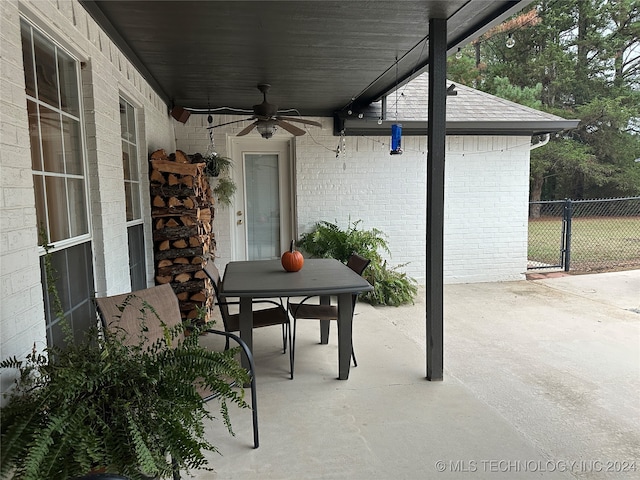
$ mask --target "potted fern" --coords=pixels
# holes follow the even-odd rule
[[[307,255],[319,258],[334,258],[345,263],[350,254],[354,252],[367,258],[371,261],[369,267],[364,276],[375,289],[371,292],[365,292],[359,297],[373,305],[385,305],[396,306],[413,303],[418,290],[416,281],[399,270],[407,264],[391,266],[382,257],[379,250],[391,255],[384,233],[380,230],[375,228],[368,230],[360,228],[361,219],[349,223],[346,229],[340,228],[337,224],[326,221],[318,221],[311,231],[303,234],[297,244]]]
[[[205,163],[205,174],[216,179],[216,183],[212,191],[217,200],[221,205],[228,206],[232,205],[232,198],[237,188],[236,185],[230,177],[232,162],[230,158],[222,156],[210,148],[204,156],[202,157]]]
[[[245,408],[242,392],[229,387],[229,378],[241,385],[248,381],[248,375],[235,359],[235,351],[213,352],[198,346],[198,331],[178,340],[184,325],[165,330],[164,338],[150,345],[127,345],[122,333],[92,329],[83,342],[74,342],[69,330],[64,347],[51,347],[42,352],[33,351],[25,360],[10,358],[0,363],[1,369],[17,369],[16,383],[0,413],[2,451],[1,456],[0,477],[19,479],[69,479],[96,470],[121,474],[132,479],[169,478],[176,467],[185,470],[208,468],[204,450],[216,451],[215,446],[204,436],[204,421],[213,418],[195,387],[197,383],[221,394],[220,412],[227,428],[232,433],[226,403],[233,403]],[[142,322],[140,339],[144,337],[144,322]]]

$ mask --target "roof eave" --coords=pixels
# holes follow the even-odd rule
[[[578,126],[580,120],[563,120],[508,121],[447,121],[446,130],[447,135],[492,135],[515,136],[528,136],[540,134],[551,133],[572,129]],[[385,136],[390,135],[392,125],[398,123],[402,124],[402,136],[425,136],[427,132],[427,121],[406,120],[390,121],[386,120],[381,122],[375,119],[345,118],[338,118],[335,127],[335,134],[339,135],[343,130],[346,136]]]

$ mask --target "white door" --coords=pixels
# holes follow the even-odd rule
[[[238,179],[236,197],[239,200],[234,213],[233,231],[235,248],[234,260],[252,260],[277,259],[288,246],[293,236],[293,220],[290,142],[286,140],[265,139],[232,139],[232,155],[236,173]]]

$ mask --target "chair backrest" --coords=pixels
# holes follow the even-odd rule
[[[371,260],[370,260],[355,253],[352,253],[348,259],[347,264],[348,267],[358,274],[361,275],[369,264]]]
[[[166,328],[171,329],[182,322],[178,300],[170,284],[166,284],[125,294],[99,298],[95,299],[99,314],[105,328],[115,332],[120,331],[125,334],[124,343],[131,345],[136,345],[142,342],[143,347],[149,345],[165,336]],[[141,327],[144,322],[144,332]]]
[[[362,275],[367,266],[369,265],[371,260],[361,256],[353,252],[348,259],[347,266],[359,275]],[[352,305],[354,309],[357,301],[358,294],[354,294]]]
[[[227,300],[220,294],[221,280],[220,273],[213,261],[208,261],[205,266],[205,272],[212,282],[216,298],[216,302],[218,305],[225,328],[228,332],[228,320],[230,317]]]

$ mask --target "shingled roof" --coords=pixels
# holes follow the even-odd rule
[[[580,120],[569,120],[491,95],[455,82],[447,81],[448,86],[457,94],[447,96],[447,127],[446,131],[448,135],[532,135],[548,133],[575,128]],[[345,129],[354,134],[357,129],[360,134],[375,135],[377,128],[388,131],[390,123],[403,123],[403,135],[425,135],[427,127],[428,95],[428,74],[424,73],[398,89],[397,96],[395,91],[390,93],[386,100],[386,120],[380,125],[377,119],[359,119],[345,122]]]

